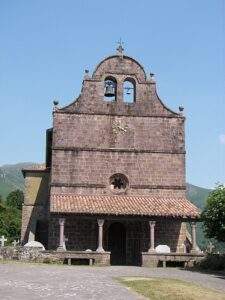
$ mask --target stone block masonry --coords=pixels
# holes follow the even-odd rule
[[[47,131],[47,147],[46,168],[24,171],[26,186],[22,220],[22,242],[35,239],[43,243],[47,249],[64,251],[66,249],[80,255],[87,250],[93,254],[105,251],[110,254],[111,264],[121,263],[142,265],[142,254],[160,244],[169,246],[171,251],[181,253],[185,251],[184,243],[186,239],[186,221],[194,221],[198,216],[198,210],[191,205],[185,197],[186,186],[185,175],[185,139],[184,126],[185,118],[181,113],[174,112],[164,105],[157,94],[155,81],[152,75],[146,74],[143,67],[136,60],[119,52],[101,61],[96,68],[92,75],[85,73],[80,96],[70,104],[62,108],[55,104],[53,111],[53,127]],[[133,99],[129,103],[125,101],[127,91],[125,85],[129,82],[132,86]],[[113,82],[113,101],[107,97],[107,81]],[[104,253],[104,259],[109,260],[109,254]],[[59,230],[59,218],[63,221]],[[149,222],[156,225],[150,229]],[[181,208],[185,209],[184,215]],[[102,226],[98,226],[102,221]]]

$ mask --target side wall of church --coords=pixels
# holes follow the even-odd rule
[[[26,242],[34,240],[37,232],[37,223],[45,222],[45,230],[47,231],[48,222],[49,190],[49,173],[47,172],[29,171],[31,172],[26,172],[25,183],[25,197],[23,206],[22,211],[22,217],[21,238],[22,244],[25,244]],[[46,233],[42,232],[43,236],[42,242],[45,242],[44,237],[46,241]],[[37,241],[37,235],[36,238]]]

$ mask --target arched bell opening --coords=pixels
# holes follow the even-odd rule
[[[117,82],[115,78],[113,77],[106,77],[104,81],[104,100],[107,101],[111,102],[112,101],[116,101],[117,84]]]
[[[125,80],[123,84],[123,101],[126,103],[134,103],[136,99],[135,100],[136,96],[135,81],[133,79],[129,78]]]

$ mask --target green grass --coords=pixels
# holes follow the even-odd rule
[[[148,299],[155,300],[225,300],[225,293],[219,292],[211,289],[205,288],[199,285],[175,279],[155,278],[128,277],[119,278],[119,282],[125,285],[130,289],[144,296]]]

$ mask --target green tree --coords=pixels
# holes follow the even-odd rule
[[[1,209],[0,210],[0,236],[3,235],[9,240],[7,242],[9,243],[15,239],[17,239],[20,237],[21,219],[21,211],[17,209],[14,209],[6,206]]]
[[[20,210],[22,210],[22,205],[24,201],[24,195],[22,191],[18,189],[18,190],[13,191],[10,193],[8,195],[6,199],[6,204],[7,206],[12,208],[16,208]]]
[[[225,242],[225,186],[221,185],[218,185],[209,195],[207,201],[206,206],[203,211],[201,216],[202,218],[205,233],[208,238],[214,238],[219,241],[224,242]]]

